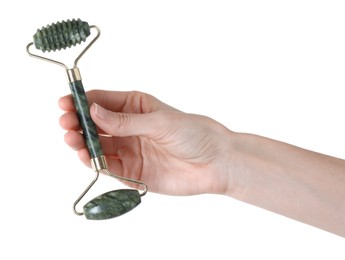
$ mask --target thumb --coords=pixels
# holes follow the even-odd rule
[[[151,135],[156,128],[152,124],[154,120],[152,114],[137,114],[123,113],[113,112],[102,107],[95,103],[90,106],[90,113],[92,118],[97,126],[101,128],[105,133],[115,136],[122,136],[120,137],[129,136],[135,136],[140,135],[147,136]]]

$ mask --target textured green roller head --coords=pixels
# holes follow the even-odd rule
[[[34,42],[36,48],[42,50],[43,52],[48,51],[48,52],[63,49],[79,44],[87,38],[90,34],[90,27],[88,23],[80,20],[80,19],[76,20],[74,18],[71,22],[70,20],[54,23],[52,24],[37,30],[36,34],[33,36]]]
[[[122,189],[120,190],[116,190],[105,193],[95,198],[89,202],[83,207],[84,211],[84,214],[87,219],[96,220],[100,220],[112,218],[122,215],[126,213],[134,208],[141,203],[141,196],[137,190],[129,189]]]

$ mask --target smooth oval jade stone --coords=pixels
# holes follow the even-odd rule
[[[87,203],[83,208],[84,210],[84,214],[87,219],[96,220],[100,220],[113,218],[124,214],[131,210],[141,203],[141,196],[137,190],[129,189],[122,189],[120,190],[116,190],[105,193],[96,197]]]

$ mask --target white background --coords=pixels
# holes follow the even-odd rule
[[[150,93],[167,103],[184,111],[207,115],[219,121],[234,131],[254,133],[345,159],[344,87],[345,83],[345,6],[342,1],[215,1],[66,1],[16,1],[0,3],[1,40],[0,45],[1,104],[1,122],[0,241],[0,259],[115,259],[272,259],[345,259],[344,239],[329,233],[223,196],[205,195],[186,197],[173,197],[149,193],[138,208],[117,219],[95,222],[73,215],[72,203],[93,177],[93,172],[81,164],[75,152],[69,149],[63,140],[64,132],[59,126],[58,119],[61,113],[57,105],[58,98],[70,92],[62,68],[29,57],[24,50],[37,29],[50,23],[72,18],[80,18],[101,27],[102,37],[79,63],[86,89],[137,90]],[[122,186],[117,182],[102,175],[100,181],[88,196],[93,196]],[[63,61],[69,56],[62,51],[56,55]]]

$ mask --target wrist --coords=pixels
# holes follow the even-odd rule
[[[242,147],[245,138],[242,134],[234,132],[229,131],[226,136],[227,136],[226,141],[222,144],[224,144],[224,152],[221,154],[224,155],[220,157],[220,165],[222,165],[220,172],[221,172],[223,181],[222,191],[221,194],[232,197],[238,197],[242,192],[244,188],[245,184],[246,177],[245,176],[246,172],[243,168],[244,155],[240,153],[242,150],[241,145]]]
[[[222,138],[220,144],[219,155],[214,163],[216,170],[218,178],[217,182],[218,184],[215,193],[232,197],[237,197],[241,194],[244,189],[247,178],[246,176],[246,172],[244,168],[245,160],[245,155],[240,151],[243,151],[242,145],[243,146],[246,138],[244,134],[234,132],[227,129],[222,129],[225,131],[220,135]]]
[[[257,165],[263,163],[261,159],[258,155],[260,148],[263,144],[260,145],[260,141],[258,140],[260,137],[252,134],[242,133],[230,132],[228,136],[228,141],[226,145],[226,150],[222,159],[224,163],[223,173],[226,177],[226,184],[222,194],[241,200],[243,200],[246,195],[246,190],[249,185],[249,182],[252,182],[255,175],[258,167],[261,168]]]

